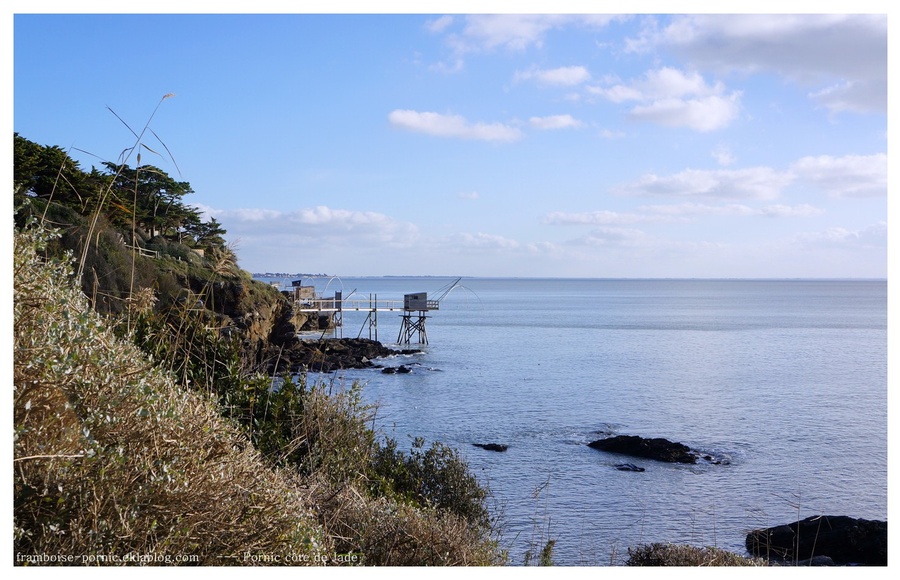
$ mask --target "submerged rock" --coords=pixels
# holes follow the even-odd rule
[[[404,365],[401,365],[397,367],[386,367],[382,369],[382,374],[407,374],[412,372],[412,369]]]
[[[697,460],[697,454],[691,450],[688,446],[662,438],[646,438],[635,436],[620,435],[591,442],[588,446],[598,450],[652,459],[659,461],[674,463],[684,463],[695,464]]]
[[[822,516],[810,517],[790,524],[754,530],[747,535],[745,545],[751,555],[762,557],[784,564],[824,562],[824,557],[828,557],[837,565],[851,564],[877,566],[887,566],[887,521],[858,519],[845,516]]]
[[[616,464],[615,467],[616,469],[621,471],[644,472],[645,468],[637,466],[633,464],[629,463]]]
[[[507,445],[492,443],[485,444],[481,443],[473,443],[473,446],[481,448],[489,451],[504,452],[508,449]]]

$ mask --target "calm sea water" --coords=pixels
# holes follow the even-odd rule
[[[502,517],[504,542],[514,565],[523,563],[526,550],[541,547],[548,537],[556,540],[554,560],[557,565],[620,565],[629,547],[653,541],[715,546],[743,553],[745,535],[750,530],[820,514],[887,519],[887,285],[885,281],[811,281],[506,279],[463,279],[427,321],[429,343],[421,354],[384,361],[388,366],[413,365],[411,374],[388,375],[372,370],[343,372],[339,378],[366,382],[365,398],[379,404],[377,427],[403,442],[416,435],[455,446],[493,493],[492,508]],[[730,465],[673,465],[603,453],[587,447],[601,433],[663,437],[731,458]],[[329,295],[335,288],[354,298],[402,299],[403,294],[426,291],[432,299],[451,278],[347,278],[307,280]],[[389,345],[397,341],[401,321],[396,313],[379,313],[378,339]],[[370,336],[364,315],[343,313],[342,337]],[[488,452],[471,444],[495,442],[510,446],[506,453]],[[613,465],[628,461],[646,469],[643,473],[617,471]]]

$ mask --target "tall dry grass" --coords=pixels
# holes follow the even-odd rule
[[[233,426],[222,420],[215,406],[205,397],[176,387],[167,375],[157,370],[135,346],[116,337],[87,305],[86,298],[72,286],[68,261],[43,261],[38,253],[51,235],[40,229],[27,229],[15,234],[14,269],[14,419],[15,551],[19,555],[68,554],[87,563],[115,563],[131,554],[158,562],[186,561],[207,565],[243,563],[247,554],[292,554],[312,556],[331,549],[293,475],[272,469]]]
[[[100,564],[253,564],[490,565],[506,563],[482,504],[486,495],[456,452],[437,443],[427,450],[415,447],[408,456],[379,441],[370,425],[370,408],[361,403],[359,386],[337,389],[286,377],[278,389],[271,378],[252,371],[236,335],[224,328],[217,289],[248,275],[237,268],[233,247],[211,249],[195,271],[203,288],[181,288],[161,306],[138,264],[137,179],[132,194],[130,260],[120,251],[100,252],[102,239],[124,235],[109,228],[103,214],[108,203],[129,211],[111,187],[134,153],[141,171],[141,149],[156,153],[142,142],[157,109],[170,95],[164,95],[139,133],[130,129],[136,142],[121,154],[116,172],[85,219],[77,258],[41,258],[54,235],[45,224],[55,187],[38,222],[15,233],[14,356],[14,523],[17,563],[46,563],[39,555],[55,554],[69,559],[48,563]],[[101,318],[77,286],[90,271],[94,279],[92,298],[98,301],[96,266],[120,271],[127,296],[104,296],[114,302],[110,318]]]
[[[34,226],[15,232],[14,349],[14,548],[19,563],[45,563],[35,559],[42,554],[67,555],[75,564],[249,564],[494,565],[506,563],[493,531],[471,513],[470,503],[484,500],[464,463],[444,446],[405,455],[392,449],[386,455],[368,424],[370,416],[355,387],[345,390],[291,383],[292,396],[274,396],[269,379],[248,377],[245,383],[229,383],[232,408],[221,404],[222,394],[205,381],[196,389],[178,381],[178,369],[141,351],[130,337],[117,336],[73,283],[71,260],[42,259],[42,249],[55,234]],[[419,474],[431,487],[412,495],[404,488],[419,481],[391,479],[401,472]],[[131,307],[138,310],[151,308],[152,295],[134,294]],[[237,380],[231,369],[218,378]],[[211,360],[201,361],[204,377]],[[254,444],[268,448],[264,456]],[[225,352],[212,348],[213,358]]]

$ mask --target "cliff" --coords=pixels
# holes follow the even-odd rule
[[[329,328],[330,318],[295,311],[292,302],[274,287],[253,279],[251,275],[237,266],[235,255],[225,247],[201,253],[187,246],[158,236],[152,238],[142,231],[125,232],[111,224],[101,215],[95,226],[86,252],[89,227],[88,218],[65,206],[54,204],[43,205],[39,199],[17,211],[16,222],[21,227],[30,219],[42,219],[60,226],[61,235],[47,244],[45,255],[62,259],[66,254],[84,258],[80,285],[95,311],[107,316],[123,316],[138,297],[144,296],[150,308],[158,312],[188,304],[192,310],[201,310],[223,336],[239,338],[244,350],[244,360],[262,367],[273,350],[295,344],[298,331]],[[136,236],[137,246],[129,246],[125,239]]]

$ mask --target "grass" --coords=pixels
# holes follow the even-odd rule
[[[43,262],[36,252],[50,236],[39,229],[16,233],[14,268],[15,275],[14,410],[15,549],[18,554],[64,554],[98,563],[98,558],[140,554],[164,560],[190,557],[192,563],[208,565],[239,563],[244,552],[289,553],[311,556],[330,547],[292,474],[271,469],[238,430],[223,420],[210,400],[177,387],[167,375],[154,367],[136,347],[118,338],[88,306],[85,297],[70,284],[71,265],[62,261]]]
[[[14,548],[19,564],[38,563],[37,554],[55,554],[77,564],[134,564],[136,555],[151,563],[217,565],[245,564],[492,565],[505,563],[491,529],[459,508],[482,496],[451,493],[459,482],[475,485],[460,459],[439,446],[406,455],[395,451],[381,456],[381,477],[403,469],[446,482],[415,495],[392,478],[378,480],[375,457],[381,445],[367,425],[369,416],[353,388],[342,391],[296,383],[292,399],[281,399],[268,378],[263,382],[216,358],[228,354],[213,341],[208,350],[191,352],[200,374],[174,373],[166,358],[151,358],[91,308],[87,298],[72,282],[72,260],[41,257],[56,234],[38,226],[16,231],[14,255]],[[137,310],[152,304],[152,297],[136,294],[129,305]],[[182,344],[192,348],[205,345],[198,334]],[[201,388],[192,388],[183,378],[202,378]],[[223,394],[231,396],[232,408],[221,405]],[[283,430],[266,444],[274,426]],[[374,493],[386,485],[391,493]],[[289,450],[301,451],[290,459]]]

